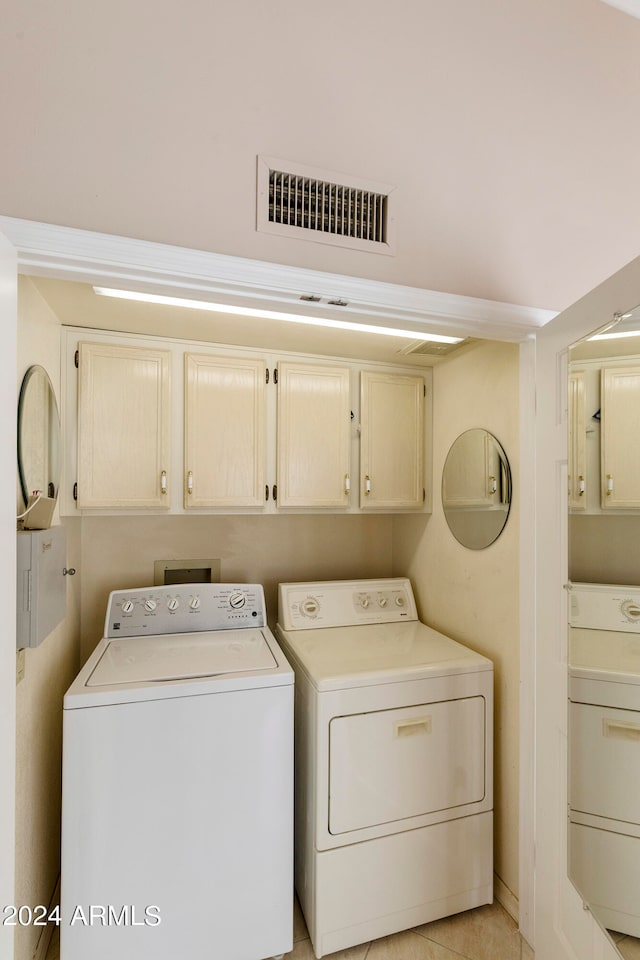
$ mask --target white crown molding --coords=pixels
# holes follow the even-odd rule
[[[276,303],[292,312],[301,311],[300,295],[313,295],[323,298],[320,304],[304,303],[304,311],[316,310],[320,315],[357,320],[358,315],[366,316],[369,322],[383,319],[389,325],[518,342],[535,332],[556,314],[552,311],[498,302],[231,256],[14,218],[0,216],[0,229],[17,250],[20,273],[185,296],[191,295],[201,299],[214,297],[221,302],[256,301],[272,306]],[[328,299],[348,301],[346,307],[327,306]]]

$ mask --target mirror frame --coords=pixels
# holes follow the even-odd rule
[[[52,411],[54,415],[51,419],[55,426],[52,435],[50,422],[47,427],[47,439],[49,451],[53,451],[57,463],[54,471],[55,475],[47,481],[47,490],[42,493],[54,501],[58,497],[60,477],[60,442],[61,432],[59,411],[54,388],[47,372],[41,365],[36,364],[27,368],[22,381],[18,400],[17,423],[17,461],[19,478],[22,496],[26,506],[30,495],[30,485],[25,463],[25,456],[26,452],[23,434],[24,414],[29,388],[37,375],[43,378]]]
[[[449,529],[456,540],[467,549],[476,550],[486,549],[498,539],[505,527],[510,514],[512,498],[512,474],[509,460],[502,445],[491,432],[481,427],[474,427],[466,430],[459,434],[450,446],[442,469],[441,496],[443,511]],[[485,454],[477,465],[476,476],[480,478],[479,483],[474,484],[464,491],[458,508],[448,506],[445,497],[445,484],[448,465],[457,446],[459,451],[465,438],[470,439],[472,434],[476,434],[485,447]],[[458,516],[464,516],[471,521],[475,520],[473,536],[463,536],[461,528],[452,521]],[[486,443],[491,443],[498,458],[498,467],[493,471],[500,476],[489,475],[490,465],[487,461]],[[483,532],[482,527],[488,527],[487,521],[492,517],[502,519],[498,529],[488,529]],[[497,493],[501,498],[496,502],[491,499]],[[498,511],[497,506],[505,506],[506,510]],[[493,481],[494,489],[489,489],[489,481]]]

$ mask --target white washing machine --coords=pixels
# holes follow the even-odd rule
[[[292,950],[293,851],[293,673],[267,625],[262,586],[217,584],[148,587],[110,594],[104,637],[64,697],[61,928],[61,957],[68,960],[260,960]]]
[[[295,870],[296,886],[316,957],[493,901],[493,859],[492,854],[493,666],[489,660],[419,622],[410,582],[406,579],[280,584],[277,636],[295,671]]]
[[[569,875],[585,900],[589,903],[598,919],[608,928],[640,938],[640,587],[575,583],[570,586],[569,691]]]

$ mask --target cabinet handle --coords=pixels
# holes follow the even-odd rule
[[[344,493],[349,495],[351,486],[350,482],[350,478],[349,474],[345,474],[344,483]]]
[[[585,480],[583,476],[579,476],[578,480],[578,484],[579,496],[583,496],[585,492]]]
[[[166,496],[167,492],[167,471],[162,469],[161,474],[161,494]]]
[[[495,476],[489,476],[489,495],[494,495],[497,491],[497,481]]]
[[[370,495],[371,491],[371,482],[370,478],[367,474],[365,477],[365,494],[366,496]]]
[[[193,493],[193,474],[190,470],[187,475],[187,492],[189,496]]]
[[[606,496],[610,496],[613,491],[614,487],[613,482],[613,477],[611,474],[607,474]]]

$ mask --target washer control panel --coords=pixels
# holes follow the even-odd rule
[[[266,626],[266,610],[263,587],[257,584],[195,583],[157,586],[112,592],[109,597],[105,625],[105,638],[155,635],[223,630]]]
[[[569,622],[571,626],[589,629],[636,633],[640,633],[640,586],[617,585],[582,583],[571,583],[569,587]]]
[[[392,578],[380,580],[346,581],[328,581],[279,584],[279,623],[284,630],[314,629],[362,624],[398,622],[405,620],[418,620],[417,612],[410,582],[407,578]]]

